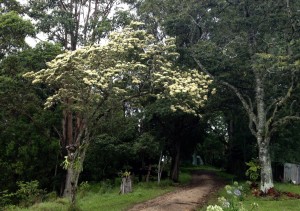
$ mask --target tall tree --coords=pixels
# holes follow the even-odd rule
[[[115,24],[124,24],[128,19],[124,17],[125,16],[129,17],[131,14],[121,11],[117,12],[117,7],[123,1],[117,0],[85,0],[81,1],[69,0],[63,0],[41,1],[29,0],[27,7],[27,14],[36,21],[36,25],[38,30],[48,35],[50,40],[51,40],[61,43],[65,49],[75,50],[79,46],[89,45],[100,42],[101,38],[103,38],[112,30],[116,27]],[[119,17],[123,16],[123,18]]]
[[[117,6],[123,1],[115,0],[85,0],[83,1],[67,0],[35,1],[30,0],[25,7],[27,15],[36,21],[35,25],[38,31],[46,34],[49,40],[59,43],[63,46],[65,50],[75,51],[79,46],[91,45],[98,43],[111,31],[115,28],[127,23],[131,14],[125,12],[119,11],[113,15],[112,12],[117,10]],[[64,99],[70,105],[63,107],[62,128],[57,132],[61,133],[60,137],[63,155],[67,155],[66,147],[72,142],[78,131],[78,119],[81,119],[71,110],[67,107],[73,107],[73,101],[69,95],[70,99]],[[70,177],[69,171],[67,172],[65,185],[67,184]],[[64,187],[64,195],[66,195],[70,187]]]
[[[297,83],[297,72],[299,68],[299,63],[293,54],[294,42],[299,38],[299,32],[295,27],[295,17],[291,17],[292,13],[288,0],[285,3],[274,1],[271,7],[268,3],[257,4],[256,2],[246,1],[245,2],[233,4],[228,4],[228,8],[232,7],[234,13],[241,16],[238,20],[239,24],[246,28],[233,26],[237,32],[226,45],[222,46],[224,53],[232,62],[246,58],[246,66],[240,67],[233,67],[244,74],[253,77],[249,88],[253,89],[252,93],[242,91],[237,84],[220,79],[219,82],[234,92],[240,100],[249,118],[249,128],[251,132],[256,138],[258,146],[259,155],[259,159],[261,167],[261,191],[267,193],[270,188],[273,188],[273,180],[269,147],[270,141],[273,134],[284,124],[288,121],[300,119],[292,108],[289,114],[281,112],[283,107],[291,105],[290,98]],[[196,56],[194,58],[200,69],[206,70]],[[243,46],[247,49],[244,53],[239,50]],[[226,16],[224,20],[230,23]],[[247,54],[245,58],[241,53]],[[273,30],[268,30],[271,25]],[[226,23],[220,18],[220,22]],[[274,21],[278,24],[273,26]],[[284,7],[283,11],[278,9]],[[244,11],[241,15],[239,11]],[[283,37],[279,36],[282,32]]]
[[[2,190],[15,191],[17,181],[21,181],[38,180],[43,188],[52,189],[55,176],[56,178],[55,166],[59,165],[57,159],[59,147],[58,139],[54,135],[53,125],[59,124],[59,115],[43,109],[43,102],[47,94],[52,92],[41,86],[32,85],[29,81],[24,79],[21,75],[29,71],[36,71],[46,66],[46,62],[51,60],[58,54],[62,52],[60,46],[47,43],[41,43],[32,49],[28,49],[18,53],[6,56],[0,63],[0,104],[1,108],[0,115],[0,141],[1,147],[0,164],[2,176],[0,180],[0,185]]]
[[[253,0],[231,1],[205,1],[201,2],[189,1],[181,2],[170,0],[165,3],[171,7],[164,7],[156,13],[160,20],[160,24],[165,30],[167,34],[179,36],[177,40],[183,60],[187,64],[191,65],[191,55],[200,70],[207,72],[221,84],[236,94],[249,118],[249,128],[252,134],[256,137],[261,165],[261,191],[266,192],[273,187],[273,182],[269,146],[272,135],[284,124],[291,120],[299,119],[292,105],[291,97],[296,86],[299,67],[299,57],[298,50],[300,33],[299,28],[299,15],[298,10],[300,6],[298,1],[287,0],[283,1],[274,0],[259,2]],[[186,23],[187,29],[197,29],[196,31],[188,30],[188,34],[181,34],[181,23]],[[181,21],[173,22],[171,18],[175,16]],[[156,0],[144,2],[156,3]],[[290,108],[288,114],[284,108]]]
[[[74,203],[77,184],[79,176],[87,148],[93,138],[95,126],[104,114],[111,109],[109,102],[113,101],[117,103],[129,102],[133,99],[145,95],[152,94],[155,98],[164,99],[172,99],[172,104],[171,108],[173,111],[180,110],[186,112],[194,113],[194,107],[203,106],[207,98],[208,86],[211,82],[205,74],[200,74],[196,71],[181,71],[174,63],[178,54],[174,52],[175,48],[174,39],[168,39],[163,42],[159,42],[151,35],[137,28],[141,23],[132,23],[132,28],[125,28],[121,33],[111,33],[109,44],[102,46],[91,46],[64,53],[49,63],[47,68],[36,73],[29,73],[25,76],[33,78],[33,83],[44,82],[56,90],[55,94],[48,97],[45,106],[49,107],[57,104],[61,104],[65,111],[76,114],[76,130],[70,134],[66,147],[68,152],[65,163],[68,168],[68,174],[65,191],[66,195],[71,195],[72,202]],[[65,136],[67,131],[60,135]]]
[[[6,55],[10,54],[11,53],[19,51],[26,48],[28,46],[25,41],[26,36],[34,36],[35,32],[35,30],[33,26],[30,21],[24,20],[17,12],[13,11],[5,12],[5,9],[3,13],[2,13],[0,7],[0,13],[1,11],[0,18],[0,60]]]

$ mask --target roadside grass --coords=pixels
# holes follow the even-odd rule
[[[300,200],[298,199],[291,199],[284,197],[277,199],[275,199],[267,197],[261,197],[247,196],[243,202],[244,205],[247,210],[251,210],[252,205],[254,202],[258,204],[258,206],[257,210],[260,211],[299,211],[300,209]]]
[[[250,194],[248,194],[248,195],[245,199],[244,206],[249,209],[254,202],[258,203],[259,207],[258,208],[259,211],[269,211],[273,210],[280,211],[299,211],[300,209],[300,199],[290,198],[286,196],[280,196],[279,198],[265,197],[256,197]],[[288,183],[275,183],[274,185],[276,190],[280,192],[288,192],[300,194],[300,186]]]
[[[93,210],[108,211],[120,211],[125,210],[131,207],[135,204],[143,202],[161,195],[171,191],[175,190],[176,186],[180,185],[185,185],[189,183],[191,179],[190,173],[185,171],[181,171],[179,178],[179,183],[175,184],[169,180],[162,180],[158,186],[157,181],[134,183],[133,186],[133,192],[129,194],[119,195],[119,185],[112,185],[108,182],[104,182],[92,184],[85,183],[85,187],[79,190],[77,196],[77,203],[75,208],[71,209],[68,199],[52,197],[40,203],[37,203],[27,208],[23,208],[16,206],[10,206],[3,210],[5,211],[74,211],[89,211]]]
[[[182,171],[184,172],[188,172],[190,175],[192,171],[201,170],[213,172],[218,176],[222,178],[224,180],[230,182],[232,182],[236,180],[236,176],[233,175],[225,172],[224,169],[222,169],[207,165],[204,165],[200,166],[188,166],[182,167]]]
[[[253,196],[249,191],[244,198],[242,202],[245,208],[250,211],[253,207],[253,203],[257,203],[259,207],[252,210],[265,211],[300,211],[300,199],[289,198],[285,195],[275,199],[271,197],[259,197]],[[207,170],[215,172],[219,176],[226,181],[227,184],[232,185],[236,178],[235,176],[227,173],[220,169],[215,168],[211,166],[201,166],[199,167],[187,167],[186,170]],[[275,190],[282,192],[290,192],[300,194],[300,185],[296,185],[288,183],[275,183]],[[197,210],[200,211],[206,211],[206,206],[211,205],[218,204],[218,197],[226,196],[226,190],[223,188],[216,192],[212,193],[205,206]],[[243,181],[239,181],[239,183],[245,187],[248,185]]]
[[[259,197],[253,196],[249,191],[249,194],[248,192],[244,198],[243,197],[242,203],[246,209],[246,210],[271,211],[299,211],[300,209],[300,199],[298,199],[290,198],[286,196],[282,196],[278,198],[268,197]],[[281,192],[290,192],[300,194],[300,186],[287,183],[275,183],[275,189]],[[218,204],[218,197],[222,196],[226,197],[226,192],[224,188],[223,188],[215,194],[213,194],[207,203],[204,207],[198,209],[198,211],[205,211],[207,206],[209,205],[213,205]],[[252,209],[253,207],[253,203],[257,203],[258,204],[258,208],[256,209]],[[247,184],[240,182],[240,184],[242,184],[246,188]],[[230,186],[233,183],[229,183]]]
[[[107,193],[103,194],[98,194],[90,193],[85,196],[78,201],[78,206],[83,210],[100,210],[117,211],[124,210],[128,208],[134,204],[142,202],[160,195],[170,191],[175,188],[171,186],[160,187],[155,184],[149,185],[151,184],[140,184],[142,185],[137,185],[134,189],[132,193],[123,195],[118,195],[119,188],[115,188],[111,191]]]
[[[168,181],[162,181],[163,184],[157,186],[157,182],[141,183],[134,185],[132,193],[123,195],[119,195],[119,188],[117,187],[111,188],[104,192],[102,187],[97,190],[98,184],[95,184],[96,188],[92,185],[90,190],[87,190],[83,195],[80,191],[78,194],[77,202],[75,210],[82,211],[98,210],[109,211],[118,211],[125,210],[131,206],[138,203],[151,199],[163,194],[171,191],[175,189],[175,186],[169,185]],[[70,205],[68,200],[63,198],[57,198],[57,199],[36,204],[28,208],[21,208],[16,206],[12,206],[5,209],[5,211],[63,211],[67,211],[71,210]]]

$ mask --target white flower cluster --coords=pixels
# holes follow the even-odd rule
[[[223,196],[218,198],[218,205],[211,205],[207,207],[207,211],[217,210],[234,211],[247,211],[247,210],[243,205],[241,198],[243,195],[243,186],[239,185],[238,182],[233,182],[235,183],[231,186],[232,185],[226,185],[225,188],[227,195],[226,197]],[[258,204],[253,202],[251,210],[257,210],[258,206]]]
[[[63,53],[47,64],[47,68],[40,71],[27,73],[25,77],[32,78],[33,83],[44,83],[52,88],[56,92],[51,96],[49,96],[44,107],[49,107],[57,103],[62,104],[78,111],[82,111],[88,107],[92,107],[93,103],[101,102],[109,97],[116,97],[131,98],[131,96],[138,96],[142,93],[148,93],[160,99],[166,99],[172,102],[171,110],[175,111],[179,110],[185,112],[196,114],[196,110],[204,105],[208,98],[209,91],[208,87],[213,81],[206,75],[195,70],[181,69],[174,64],[178,56],[174,38],[168,38],[161,42],[155,39],[153,35],[149,34],[144,30],[137,29],[143,23],[135,22],[121,32],[112,32],[109,38],[109,42],[105,45],[101,46],[94,45]]]
[[[222,207],[221,207],[217,205],[209,205],[206,210],[209,211],[223,211]]]

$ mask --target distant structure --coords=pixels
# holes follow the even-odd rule
[[[300,184],[300,165],[296,164],[289,163],[285,163],[284,166],[284,182],[290,182],[294,184]]]
[[[192,156],[192,165],[196,166],[203,165],[204,165],[204,163],[200,155],[197,155],[195,152]]]

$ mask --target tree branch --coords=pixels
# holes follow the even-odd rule
[[[267,121],[266,126],[266,128],[269,128],[274,120],[275,117],[278,112],[287,101],[289,99],[291,95],[293,90],[294,90],[294,78],[292,75],[292,81],[290,86],[285,95],[277,100],[276,99],[275,106],[275,107],[272,113],[272,114]],[[275,105],[273,104],[275,103],[271,104],[271,105]]]
[[[249,117],[249,127],[252,133],[256,136],[256,133],[253,127],[253,122],[257,127],[257,118],[253,111],[253,107],[251,101],[250,101],[249,105],[241,93],[236,87],[229,83],[225,81],[218,79],[209,72],[206,69],[200,62],[200,61],[193,56],[193,58],[196,63],[200,69],[202,71],[208,75],[213,79],[223,85],[231,89],[237,96],[240,100]]]
[[[66,5],[62,2],[64,1],[60,0],[59,2],[61,6],[61,9],[65,11],[66,13],[67,11]]]
[[[271,128],[270,134],[272,134],[276,132],[279,126],[283,125],[290,121],[300,120],[300,117],[298,116],[286,116],[282,118],[281,118],[273,123],[272,126],[272,130]]]

